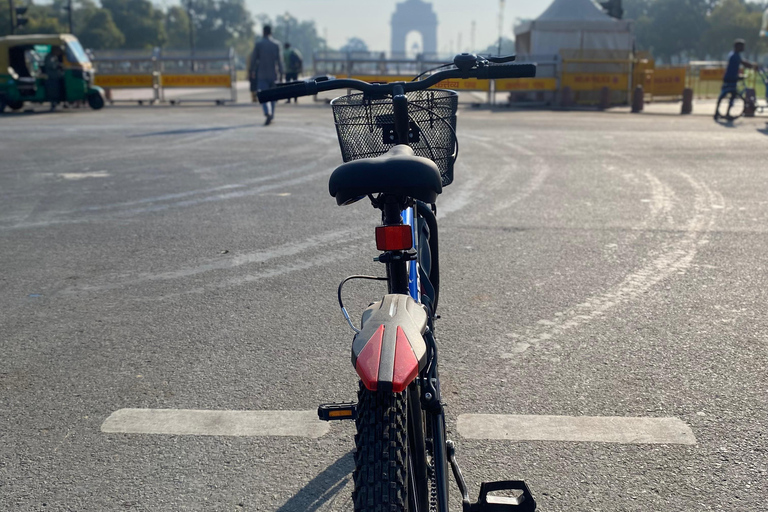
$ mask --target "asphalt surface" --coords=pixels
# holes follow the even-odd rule
[[[337,422],[321,437],[120,434],[101,431],[106,418],[119,409],[314,410],[320,402],[354,399],[357,379],[348,359],[352,335],[337,308],[336,285],[349,273],[379,273],[373,233],[379,215],[365,201],[341,209],[327,193],[327,178],[341,159],[328,106],[306,102],[278,108],[275,124],[263,128],[261,110],[251,105],[117,108],[0,116],[0,510],[17,511],[312,511],[349,510],[354,426]],[[768,340],[766,319],[768,194],[765,118],[743,119],[728,127],[708,118],[615,113],[463,110],[459,117],[461,152],[454,181],[439,199],[442,282],[438,339],[450,434],[474,496],[481,480],[526,479],[543,511],[765,511],[768,488]],[[692,445],[468,439],[456,430],[459,415],[481,413],[518,415],[675,417],[690,427],[697,441]],[[377,284],[349,285],[346,295],[353,318],[384,292]],[[457,489],[451,487],[454,509],[459,510]]]

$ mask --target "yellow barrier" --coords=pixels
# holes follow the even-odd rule
[[[628,74],[612,73],[562,73],[562,87],[570,87],[572,91],[597,91],[607,86],[610,90],[627,91],[629,84],[629,79]]]
[[[528,78],[522,79],[502,79],[496,80],[496,91],[517,91],[521,92],[530,91],[553,91],[557,90],[557,78],[536,78],[532,79]]]
[[[490,91],[490,83],[488,80],[466,79],[449,79],[438,83],[432,87],[443,89],[479,91]],[[368,82],[381,82],[388,83],[398,81],[408,82],[412,80],[413,76],[391,75],[353,75],[349,78],[361,80]]]
[[[96,74],[94,81],[95,85],[105,88],[152,88],[154,85],[154,78],[152,74],[134,75],[108,75]]]
[[[722,81],[723,77],[725,73],[725,68],[703,68],[699,70],[699,81]]]
[[[646,92],[656,96],[678,96],[682,95],[685,88],[687,67],[677,67],[675,68],[659,68],[646,71]]]
[[[476,91],[490,91],[490,80],[464,79],[450,79],[439,82],[435,87],[438,88],[455,90]]]
[[[501,79],[495,80],[495,87],[496,91],[555,91],[557,88],[557,78],[540,78],[538,79]],[[486,92],[490,90],[490,80],[466,79],[448,79],[440,82],[434,86],[435,88],[456,90],[475,91],[484,91]],[[381,82],[388,83],[396,81],[400,81],[407,82],[411,80],[412,76],[394,75],[354,75],[349,78],[372,82]]]
[[[170,88],[177,87],[212,87],[230,88],[232,85],[232,80],[230,75],[199,75],[195,74],[177,75],[169,75],[163,74],[160,78],[160,82],[161,86]]]
[[[377,82],[382,83],[388,83],[397,81],[408,82],[414,78],[412,76],[398,75],[352,75],[348,78],[360,80],[373,83]]]

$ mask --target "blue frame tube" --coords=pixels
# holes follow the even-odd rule
[[[409,291],[410,295],[416,302],[420,303],[419,281],[418,270],[418,260],[408,262],[409,274]],[[409,207],[402,211],[403,223],[411,226],[413,248],[418,256],[418,237],[416,231],[416,224],[414,221],[414,207]]]

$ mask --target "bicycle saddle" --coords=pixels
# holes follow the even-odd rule
[[[415,156],[412,148],[407,145],[396,145],[383,155],[373,158],[360,159],[343,164],[334,170],[329,180],[329,189],[331,196],[335,197],[338,205],[350,204],[370,194],[383,193],[410,197],[431,204],[436,202],[437,197],[442,191],[441,177],[437,165],[429,159]]]

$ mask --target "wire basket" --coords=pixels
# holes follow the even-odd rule
[[[443,187],[453,182],[453,168],[456,155],[456,113],[458,105],[458,94],[454,91],[434,89],[407,93],[409,117],[409,143],[416,156],[428,158],[436,163],[440,171]],[[376,157],[385,153],[397,143],[394,133],[394,110],[391,98],[367,98],[363,93],[337,97],[331,103],[340,146],[344,163],[359,159]]]

